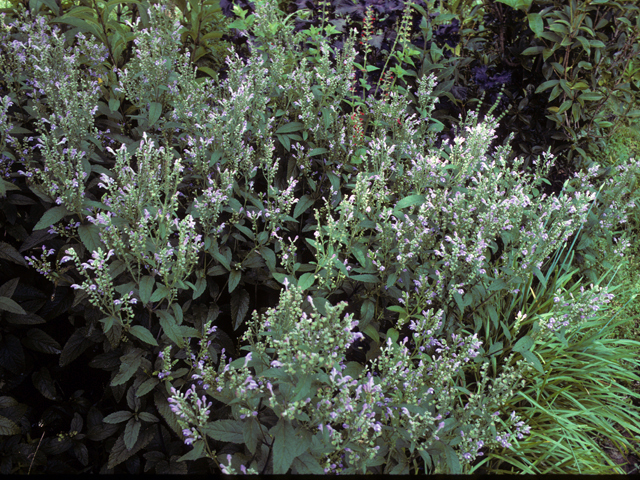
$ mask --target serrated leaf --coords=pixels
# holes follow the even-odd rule
[[[181,440],[184,440],[184,436],[182,432],[182,429],[178,423],[176,414],[173,413],[167,400],[166,395],[157,390],[154,393],[154,401],[157,409],[160,414],[171,428]]]
[[[243,422],[234,420],[218,420],[204,427],[203,432],[214,440],[239,444],[244,444]]]
[[[324,475],[324,469],[320,465],[316,459],[308,452],[304,452],[304,453],[295,458],[291,466],[295,469],[296,474],[320,475]]]
[[[141,397],[145,395],[152,390],[159,382],[158,378],[153,377],[146,380],[141,384],[138,387],[136,391],[136,397]]]
[[[80,239],[89,252],[93,252],[98,250],[100,248],[103,252],[105,249],[104,245],[99,237],[100,227],[94,224],[88,225],[82,225],[77,228]]]
[[[161,284],[162,285],[158,285],[156,289],[153,293],[150,299],[150,302],[159,302],[170,296],[170,291],[166,286]]]
[[[73,452],[76,457],[81,464],[86,467],[88,465],[89,459],[88,450],[86,446],[82,443],[76,443],[73,448]]]
[[[229,276],[228,289],[229,293],[232,293],[238,285],[241,279],[241,271],[233,270],[231,270]]]
[[[59,361],[59,365],[62,367],[70,363],[83,353],[93,343],[86,338],[87,327],[83,327],[73,332],[73,333],[63,348]]]
[[[117,386],[125,383],[136,373],[142,362],[142,352],[139,348],[129,353],[120,357],[121,363],[119,372],[113,379],[110,386]]]
[[[35,388],[46,398],[50,400],[56,400],[56,391],[54,383],[47,368],[43,366],[40,371],[32,373],[32,381]]]
[[[360,281],[366,283],[380,283],[380,280],[377,276],[369,274],[356,274],[354,275],[350,275],[350,279]]]
[[[274,439],[273,446],[273,473],[282,475],[287,473],[296,457],[307,449],[308,446],[302,438],[298,437],[290,421],[280,418],[275,426],[271,428],[269,432]]]
[[[181,335],[177,327],[176,322],[173,316],[167,312],[159,309],[156,313],[159,317],[159,322],[163,331],[167,337],[173,341],[178,347],[183,348],[184,344],[184,340]]]
[[[128,422],[125,428],[124,435],[124,440],[125,446],[127,450],[131,450],[134,446],[139,436],[141,424],[140,422],[132,418]]]
[[[56,224],[60,220],[66,216],[70,215],[73,213],[68,211],[66,207],[62,206],[58,206],[50,209],[46,212],[43,215],[37,223],[33,228],[33,231],[45,229]]]
[[[154,415],[147,412],[140,412],[138,415],[140,420],[150,423],[155,423],[159,422],[159,419]]]
[[[305,194],[301,197],[297,203],[293,213],[293,218],[296,219],[302,214],[308,210],[310,206],[312,206],[315,202],[310,196]]]
[[[130,328],[130,333],[139,339],[146,343],[154,346],[158,346],[157,342],[151,333],[148,329],[142,326],[137,325]]]
[[[455,452],[453,448],[449,445],[445,444],[445,453],[448,470],[447,474],[456,475],[461,474],[461,468],[458,457]]]
[[[111,424],[116,424],[124,422],[130,419],[133,415],[133,413],[129,411],[118,411],[107,416],[102,420],[104,423]]]
[[[149,275],[147,275],[142,277],[140,281],[139,288],[140,298],[143,305],[149,304],[151,297],[155,283],[155,278]]]
[[[10,298],[2,296],[0,296],[0,310],[5,311],[16,314],[26,315],[27,313],[20,305]]]
[[[249,304],[250,298],[249,294],[246,290],[242,289],[233,293],[231,296],[231,312],[233,323],[234,330],[237,330],[242,324],[249,309]]]
[[[266,263],[268,268],[272,273],[276,268],[276,257],[274,251],[268,247],[262,246],[259,250],[260,255],[262,256]]]
[[[153,439],[156,433],[156,427],[150,426],[143,431],[131,449],[127,449],[124,442],[124,432],[119,436],[111,450],[107,466],[108,469],[112,469],[135,454],[141,449],[147,446]]]
[[[1,396],[0,399],[0,409],[4,409],[6,408],[18,406],[19,404],[14,398],[7,396]]]
[[[244,442],[249,450],[251,454],[255,454],[258,441],[258,437],[261,436],[261,425],[255,417],[250,416],[244,424],[244,428],[243,433]]]
[[[368,325],[363,329],[363,333],[370,337],[374,341],[379,344],[380,342],[379,334],[373,325]]]
[[[38,328],[31,328],[26,334],[26,338],[23,338],[22,343],[29,349],[40,352],[50,354],[60,354],[62,348],[60,344],[46,333]]]
[[[15,423],[9,419],[5,417],[0,415],[0,436],[19,435],[21,431],[20,427]]]

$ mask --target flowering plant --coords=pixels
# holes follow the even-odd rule
[[[109,93],[131,104],[112,108],[85,94],[80,117],[55,95],[52,68],[34,68],[49,54],[63,58],[64,38],[48,34],[44,21],[21,28],[45,46],[29,49],[21,42],[6,44],[18,59],[16,79],[33,75],[24,91],[50,93],[39,99],[38,141],[49,149],[38,159],[24,142],[8,137],[21,153],[29,188],[49,207],[32,229],[69,239],[58,252],[56,272],[45,259],[56,252],[43,248],[44,259],[28,258],[49,280],[67,280],[76,291],[75,301],[106,316],[91,323],[115,364],[104,361],[116,399],[126,394],[128,409],[104,418],[112,426],[126,420],[109,456],[110,470],[150,443],[156,433],[142,424],[164,419],[164,428],[191,449],[179,461],[210,460],[225,472],[342,473],[472,472],[480,456],[490,457],[495,450],[513,448],[531,431],[512,406],[519,390],[545,369],[535,352],[544,342],[570,333],[588,319],[587,303],[608,300],[608,291],[588,290],[578,299],[553,302],[534,312],[498,315],[491,303],[517,304],[535,279],[546,286],[553,256],[584,225],[600,194],[591,183],[598,172],[581,173],[561,195],[548,197],[538,190],[554,159],[546,153],[533,174],[520,170],[523,161],[507,162],[509,147],[490,148],[499,119],[472,111],[451,143],[435,149],[428,118],[438,98],[432,98],[435,76],[421,76],[417,93],[421,116],[407,114],[407,98],[389,85],[389,97],[360,105],[372,119],[371,130],[336,105],[352,91],[355,32],[332,67],[327,42],[319,40],[317,64],[310,69],[306,56],[293,48],[301,38],[254,22],[263,49],[253,48],[247,60],[230,54],[227,80],[198,82],[187,58],[177,54],[178,34],[157,18],[161,7],[148,10],[152,30],[142,30],[131,71],[101,65],[103,52],[86,55],[93,68],[122,76]],[[138,123],[112,136],[123,141],[119,149],[105,148],[84,117],[97,108],[115,120],[120,107]],[[347,361],[348,349],[365,337],[374,345],[363,363]],[[613,196],[630,184],[640,165],[632,161],[608,191]],[[255,19],[280,16],[273,1],[257,1]],[[622,221],[630,203],[610,202],[609,222]],[[239,352],[225,345],[224,325],[229,332],[243,329]],[[90,141],[108,158],[111,171],[86,152]],[[70,155],[77,171],[49,164],[58,155]],[[76,338],[63,349],[61,364],[76,356]],[[80,97],[77,82],[60,91],[60,98]],[[59,265],[72,261],[77,270],[64,277]],[[601,254],[623,253],[627,243],[623,241]],[[260,299],[276,293],[278,304],[260,304]],[[70,62],[69,79],[79,75],[80,66]],[[199,340],[199,354],[191,353],[193,338]],[[207,314],[197,309],[198,303],[211,306]],[[151,77],[164,83],[148,89]]]

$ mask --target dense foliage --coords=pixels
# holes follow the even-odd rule
[[[631,322],[612,306],[633,300],[637,287],[615,281],[635,229],[623,227],[629,214],[635,215],[637,161],[619,157],[608,167],[570,162],[577,155],[592,158],[583,139],[617,125],[602,118],[600,106],[613,94],[619,121],[636,117],[637,8],[603,0],[559,6],[552,2],[482,2],[451,2],[450,11],[431,2],[274,2],[178,1],[169,7],[136,2],[129,12],[122,3],[69,5],[34,0],[5,20],[0,53],[0,128],[2,224],[0,302],[0,472],[5,473],[143,472],[170,473],[387,473],[450,472],[602,473],[622,471],[602,448],[603,438],[629,453],[637,448],[620,430],[638,435],[637,340],[610,337]],[[554,155],[566,151],[573,179],[546,188],[557,176]],[[235,48],[223,65],[215,57],[228,46]]]

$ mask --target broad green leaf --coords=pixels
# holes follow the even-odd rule
[[[539,13],[528,13],[527,16],[529,23],[529,28],[533,31],[535,35],[540,35],[544,30],[544,23],[542,17]]]
[[[321,155],[327,153],[329,153],[329,150],[325,148],[314,148],[309,152],[309,156],[312,157],[312,156]]]
[[[129,458],[134,455],[140,450],[148,445],[152,441],[157,432],[156,426],[149,426],[139,435],[136,442],[130,449],[126,447],[124,439],[125,431],[119,436],[111,450],[108,461],[107,466],[108,469],[112,469],[119,464],[125,461]]]
[[[244,442],[251,453],[255,455],[258,439],[261,435],[261,425],[259,421],[254,417],[250,416],[244,424],[244,428],[243,433]]]
[[[124,422],[130,419],[133,415],[133,413],[129,411],[119,411],[106,416],[103,420],[104,423],[112,424],[116,424]]]
[[[59,365],[63,367],[68,364],[82,354],[90,346],[94,343],[87,339],[86,336],[88,329],[87,327],[82,327],[79,329],[74,331],[63,348],[59,361]]]
[[[519,339],[513,347],[513,351],[521,353],[530,351],[530,350],[534,343],[533,339],[529,336],[528,335]]]
[[[139,415],[139,419],[145,422],[150,423],[158,423],[159,419],[154,415],[147,412],[139,412],[138,417]]]
[[[375,311],[375,303],[369,298],[364,300],[361,306],[360,313],[361,318],[360,321],[359,326],[361,329],[369,326],[369,324],[373,318]]]
[[[448,471],[447,473],[451,475],[458,475],[462,473],[461,468],[458,457],[453,448],[449,444],[444,444],[445,452]]]
[[[235,288],[237,287],[240,281],[242,276],[242,272],[237,270],[231,270],[229,274],[228,290],[230,294],[231,293],[234,292]]]
[[[111,386],[117,386],[125,383],[136,373],[142,362],[142,350],[137,349],[129,353],[120,357],[121,362],[119,373],[115,375],[111,383]]]
[[[310,196],[305,194],[301,197],[297,203],[293,213],[293,218],[296,219],[302,214],[308,210],[308,208],[314,204],[314,200]]]
[[[0,415],[0,436],[20,435],[21,431],[20,427],[15,423],[9,419],[5,417]]]
[[[158,346],[157,342],[149,330],[145,327],[138,325],[134,325],[136,326],[131,327],[129,331],[133,335],[139,339],[146,343],[154,346]]]
[[[151,102],[150,106],[149,117],[149,127],[153,126],[157,121],[160,117],[162,113],[162,104],[157,102]]]
[[[15,314],[26,315],[27,313],[20,305],[10,298],[0,296],[0,311],[7,311]]]
[[[101,240],[99,235],[100,229],[96,224],[92,224],[90,225],[82,225],[78,227],[78,232],[80,239],[89,252],[98,251],[99,247],[103,252],[105,249],[105,247]]]
[[[43,331],[37,328],[32,328],[26,333],[26,337],[22,338],[22,343],[29,349],[40,352],[50,354],[60,354],[62,347],[58,342]]]
[[[394,210],[400,210],[407,207],[415,205],[420,205],[424,203],[425,199],[425,195],[411,195],[404,198],[397,203]]]
[[[218,420],[207,425],[202,429],[205,434],[215,440],[240,444],[244,444],[243,421],[229,420]]]
[[[350,275],[349,279],[360,281],[366,283],[380,283],[380,279],[378,276],[370,274],[357,274],[355,275]]]
[[[497,342],[493,344],[492,344],[488,352],[487,353],[488,356],[491,356],[503,350],[503,342]]]
[[[275,254],[273,250],[265,246],[261,246],[259,250],[260,255],[263,257],[270,271],[271,272],[275,271],[276,267],[276,258]]]
[[[536,89],[535,93],[539,93],[544,91],[556,85],[561,81],[558,80],[551,80],[544,82],[540,85]]]
[[[307,445],[300,445],[304,443],[300,437],[296,436],[296,432],[290,421],[280,418],[275,426],[271,428],[269,432],[274,439],[273,446],[273,473],[277,475],[282,475],[286,474],[290,468],[293,461],[299,454],[305,451]],[[305,446],[304,450],[300,451],[301,446]]]
[[[158,285],[156,289],[153,293],[150,299],[150,302],[159,302],[170,296],[171,292],[165,285]]]
[[[140,298],[143,305],[147,305],[150,301],[154,285],[155,285],[155,278],[149,275],[146,275],[141,278],[139,286]]]
[[[523,351],[521,353],[524,359],[529,363],[533,365],[536,370],[540,373],[544,375],[544,369],[540,361],[536,355],[532,352],[528,351]]]
[[[521,52],[521,55],[537,55],[543,52],[545,48],[546,47],[540,46],[536,46],[534,47],[530,47]]]
[[[250,297],[248,292],[244,289],[235,292],[231,296],[231,313],[233,322],[234,330],[237,330],[242,324],[249,309],[249,305]]]
[[[280,135],[283,134],[290,133],[302,130],[304,126],[304,124],[300,122],[290,122],[280,127],[275,133]]]
[[[183,348],[184,344],[184,340],[180,334],[175,320],[173,316],[167,312],[163,310],[159,310],[155,312],[159,317],[159,322],[164,332],[170,340],[172,340],[178,347]]]
[[[309,452],[305,452],[295,458],[292,464],[292,468],[295,469],[295,473],[299,475],[324,475],[324,471],[316,459]]]
[[[34,372],[32,376],[32,381],[35,388],[46,398],[50,400],[56,400],[56,389],[52,378],[47,368],[43,366],[38,372]]]
[[[5,242],[0,242],[0,259],[6,260],[16,264],[21,265],[26,267],[28,264],[20,253],[11,245]],[[4,295],[7,296],[12,296],[10,295]]]
[[[199,459],[203,457],[203,453],[205,444],[203,440],[197,440],[193,446],[193,449],[184,455],[177,459],[178,462],[183,462],[189,460],[194,461]]]
[[[315,274],[310,272],[308,273],[304,273],[298,280],[298,287],[300,287],[303,291],[304,292],[305,291],[313,285],[315,281]]]
[[[397,342],[397,341],[399,337],[399,332],[396,330],[392,328],[388,330],[386,336],[388,340],[390,338],[394,343]]]
[[[125,446],[127,450],[131,450],[135,444],[138,438],[140,431],[141,423],[135,419],[131,418],[128,422],[125,428],[124,436],[124,440]]]
[[[69,212],[66,207],[62,206],[57,206],[59,207],[54,207],[45,212],[38,222],[33,228],[33,231],[45,229],[56,224],[60,220],[65,217],[72,214],[72,212]]]
[[[361,331],[365,334],[375,341],[375,342],[379,344],[380,343],[380,339],[377,331],[373,325],[368,325]]]
[[[157,377],[153,377],[146,380],[141,384],[138,387],[136,391],[136,397],[140,398],[145,395],[153,389],[160,382]]]

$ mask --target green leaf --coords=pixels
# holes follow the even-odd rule
[[[521,352],[521,353],[524,359],[529,363],[533,365],[536,370],[540,373],[544,375],[544,371],[543,367],[538,358],[533,352],[527,351],[526,351]]]
[[[140,398],[145,395],[153,389],[159,382],[159,378],[153,377],[146,380],[141,384],[138,387],[136,391],[136,397]]]
[[[378,276],[370,274],[357,274],[355,275],[350,275],[349,279],[360,281],[366,283],[380,283],[380,279]]]
[[[145,422],[150,423],[158,423],[159,419],[154,415],[147,412],[140,412],[138,415],[139,419]]]
[[[157,342],[151,333],[147,328],[142,326],[137,325],[130,328],[130,333],[139,339],[146,343],[154,346],[158,346]]]
[[[150,106],[149,119],[149,127],[153,126],[157,121],[160,117],[162,113],[162,104],[157,102],[151,102]]]
[[[153,293],[150,299],[150,302],[159,302],[170,296],[171,292],[165,285],[158,285],[156,289]]]
[[[201,440],[197,440],[193,446],[193,449],[186,454],[177,459],[178,462],[183,462],[189,460],[194,461],[199,459],[203,457],[204,445],[206,444]]]
[[[300,287],[303,291],[304,292],[305,291],[313,285],[315,281],[315,274],[310,272],[308,273],[304,273],[298,280],[298,287]]]
[[[135,419],[131,418],[128,422],[125,428],[124,435],[124,443],[127,450],[131,450],[134,446],[138,438],[140,431],[141,423]]]
[[[9,298],[0,296],[0,311],[8,311],[8,312],[22,315],[26,315],[27,313],[20,305],[13,300]]]
[[[523,352],[527,352],[530,350],[534,343],[533,339],[531,337],[527,335],[519,339],[513,347],[513,351],[521,353]]]
[[[557,80],[551,80],[544,82],[540,85],[538,87],[535,92],[535,93],[539,93],[544,91],[558,84],[559,84],[560,81],[556,79]]]
[[[62,368],[82,354],[89,346],[93,345],[93,343],[85,337],[88,330],[86,326],[82,328],[75,330],[63,348],[59,361],[59,364]]]
[[[47,368],[43,366],[38,372],[34,372],[32,376],[32,381],[35,388],[46,398],[50,400],[56,400],[56,391],[54,383],[52,378]]]
[[[361,329],[367,327],[373,318],[375,311],[375,303],[370,298],[366,298],[363,302],[361,306],[360,313],[361,318],[360,319],[359,326]]]
[[[258,439],[261,435],[261,425],[255,417],[250,416],[244,424],[244,429],[243,434],[244,442],[249,450],[251,454],[255,454],[257,445]]]
[[[20,435],[21,431],[20,427],[15,423],[9,419],[5,417],[0,415],[0,436]]]
[[[329,153],[329,150],[325,148],[313,148],[309,153],[309,157],[320,155],[327,153]]]
[[[26,333],[26,337],[22,339],[22,343],[28,348],[35,351],[50,354],[60,354],[62,347],[58,342],[43,331],[37,328],[32,328]]]
[[[33,231],[45,229],[56,224],[60,220],[65,217],[72,214],[72,212],[69,212],[66,207],[62,206],[57,206],[59,207],[54,207],[45,212],[38,222],[33,228]]]
[[[249,305],[250,297],[248,293],[244,288],[242,290],[234,292],[231,296],[231,311],[232,317],[234,324],[234,330],[237,330],[242,324],[249,309]]]
[[[241,279],[242,272],[237,270],[231,270],[229,276],[228,289],[229,293],[232,293],[238,285]]]
[[[142,362],[142,350],[136,349],[131,352],[120,357],[121,362],[119,373],[115,375],[111,383],[111,386],[117,386],[125,383],[136,373]]]
[[[458,457],[456,454],[454,449],[449,445],[445,444],[445,452],[448,471],[447,473],[451,475],[457,475],[462,473],[461,468]]]
[[[301,197],[297,203],[293,213],[293,218],[296,219],[303,213],[308,210],[308,208],[314,204],[314,200],[310,196],[305,194]]]
[[[324,475],[324,471],[316,459],[308,452],[304,452],[304,453],[295,458],[292,464],[292,468],[295,469],[295,474],[302,475],[306,474],[309,475]]]
[[[270,271],[271,272],[275,271],[276,267],[276,258],[275,254],[273,250],[265,246],[261,246],[259,250],[260,255],[262,256],[266,263]]]
[[[107,466],[108,469],[112,469],[119,464],[125,461],[129,458],[134,455],[140,450],[148,445],[154,438],[157,431],[156,427],[150,426],[144,430],[130,450],[127,448],[124,441],[125,431],[119,436],[111,450],[108,461]]]
[[[277,134],[281,134],[290,133],[302,130],[304,126],[304,124],[299,122],[290,122],[280,127],[275,133]]]
[[[162,392],[159,389],[154,391],[154,400],[157,410],[171,428],[180,439],[184,439],[184,435],[182,433],[182,427],[178,423],[176,414],[173,413],[167,400],[167,394]]]
[[[300,437],[296,436],[296,432],[290,421],[280,418],[275,426],[271,428],[269,432],[274,439],[273,446],[273,474],[278,475],[283,475],[287,473],[296,457],[301,453],[305,451],[307,447]],[[303,450],[299,451],[303,445]]]
[[[0,259],[6,260],[26,267],[28,264],[20,253],[11,245],[5,242],[0,242]]]
[[[104,252],[105,247],[101,240],[99,235],[100,229],[96,224],[92,224],[90,225],[82,225],[78,227],[78,232],[80,239],[89,252],[99,251],[98,250],[100,247]]]
[[[398,202],[394,208],[394,210],[400,210],[407,207],[415,205],[422,205],[425,200],[425,195],[411,195],[404,198]]]
[[[219,420],[205,426],[202,430],[208,436],[215,440],[240,444],[244,443],[243,422],[234,420]]]
[[[159,310],[155,312],[159,317],[159,322],[164,332],[170,340],[171,340],[180,348],[184,348],[184,340],[180,334],[176,322],[174,318],[171,314],[163,310]]]
[[[488,352],[487,353],[488,357],[498,353],[503,350],[503,342],[497,342],[493,344],[492,344]]]
[[[535,35],[539,36],[544,30],[544,23],[542,17],[539,13],[528,13],[527,16],[529,23],[529,28],[533,31]]]
[[[533,47],[530,47],[521,52],[521,55],[537,55],[543,52],[545,48],[544,46],[537,46]]]
[[[155,278],[149,275],[144,275],[140,281],[139,288],[140,298],[143,305],[147,305],[150,301],[154,285],[155,285]]]
[[[104,423],[112,424],[116,424],[124,422],[128,420],[133,416],[132,412],[128,411],[119,411],[106,416],[103,420]]]

